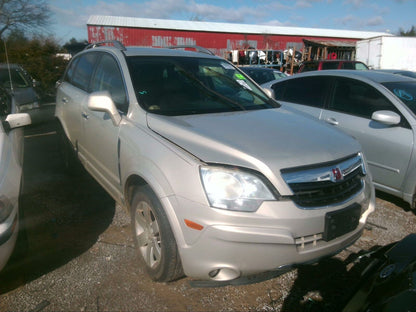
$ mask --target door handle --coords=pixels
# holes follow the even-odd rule
[[[85,112],[82,112],[82,117],[87,120],[89,119],[89,115]]]
[[[339,123],[335,118],[331,117],[330,118],[326,118],[325,121],[330,124],[333,125],[337,126]]]

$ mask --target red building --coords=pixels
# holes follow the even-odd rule
[[[363,39],[388,34],[376,32],[341,30],[260,25],[203,22],[199,21],[188,21],[153,19],[110,16],[91,16],[87,22],[89,43],[107,40],[118,40],[127,46],[164,47],[178,45],[197,45],[207,48],[220,56],[224,56],[227,51],[251,48],[261,50],[282,50],[293,48],[300,51],[304,46],[304,38],[308,42],[315,42],[321,45],[326,42],[336,43],[347,46],[354,46],[356,41]]]

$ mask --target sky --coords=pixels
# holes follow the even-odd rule
[[[107,0],[70,0],[49,0],[49,7],[52,13],[52,23],[48,30],[62,45],[71,39],[84,40],[88,39],[86,23],[90,15],[104,15],[177,20],[195,20],[209,22],[217,22],[295,27],[353,30],[398,33],[400,29],[407,31],[416,25],[416,0],[286,0],[282,1],[274,0],[213,0],[209,1],[191,0],[140,0],[136,1],[128,0],[121,1]]]

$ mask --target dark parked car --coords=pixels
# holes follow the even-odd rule
[[[261,84],[274,80],[288,76],[287,74],[283,73],[278,70],[270,68],[262,67],[248,66],[250,67],[240,67],[240,69],[248,75],[256,82],[259,84]]]
[[[367,65],[363,63],[358,61],[346,60],[320,60],[318,61],[306,61],[302,63],[298,71],[298,73],[310,71],[320,70],[341,69],[363,70],[367,70],[369,69]]]
[[[16,64],[0,64],[0,86],[6,89],[12,94],[15,101],[17,112],[20,112],[28,110],[39,107],[39,97],[36,92],[34,88],[35,82],[25,70],[20,66]]]

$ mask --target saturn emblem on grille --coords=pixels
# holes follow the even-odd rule
[[[338,167],[332,169],[331,180],[333,182],[337,182],[343,180],[344,177],[342,172],[340,168]]]

